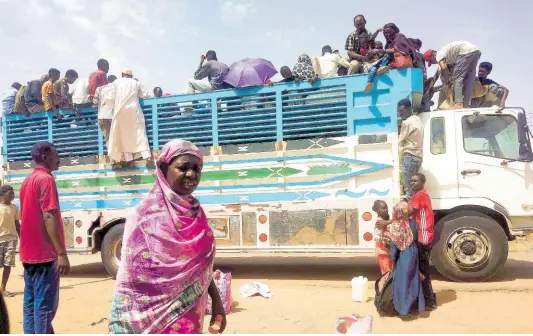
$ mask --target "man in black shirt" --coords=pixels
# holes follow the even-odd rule
[[[493,65],[489,62],[483,62],[479,64],[478,75],[481,84],[490,86],[491,85],[498,85],[504,91],[503,96],[500,103],[500,107],[505,107],[506,100],[508,96],[509,92],[509,90],[505,87],[491,79],[488,78],[488,76],[491,72],[493,68]]]

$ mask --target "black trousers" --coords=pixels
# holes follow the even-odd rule
[[[436,305],[436,296],[433,290],[431,282],[430,271],[430,258],[431,246],[427,246],[417,243],[418,247],[419,257],[419,271],[423,274],[425,278],[422,282],[422,287],[426,305]]]

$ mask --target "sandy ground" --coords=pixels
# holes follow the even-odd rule
[[[502,272],[492,282],[471,284],[447,282],[437,274],[434,278],[434,286],[440,304],[436,311],[424,314],[416,320],[404,321],[397,318],[380,318],[376,313],[372,301],[365,303],[355,303],[351,301],[350,278],[361,275],[368,277],[372,283],[368,285],[373,289],[373,282],[378,276],[378,267],[374,258],[359,257],[356,264],[353,259],[339,261],[334,265],[330,262],[313,266],[291,265],[289,260],[283,261],[284,265],[222,266],[222,269],[231,269],[234,278],[232,288],[237,306],[229,317],[226,333],[333,333],[336,317],[348,316],[352,313],[374,316],[373,333],[533,333],[533,326],[530,319],[533,314],[533,252],[512,252]],[[100,262],[100,255],[80,256],[71,256],[72,274],[61,279],[60,307],[54,322],[56,333],[106,333],[109,312],[114,283],[107,275]],[[17,293],[15,297],[7,299],[13,333],[22,333],[22,293],[23,289],[22,266],[17,266],[7,289]],[[253,280],[261,281],[270,286],[274,296],[269,299],[258,297],[243,299],[239,292],[239,286]]]

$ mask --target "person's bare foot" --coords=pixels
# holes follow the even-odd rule
[[[390,67],[388,66],[383,66],[379,68],[376,73],[377,75],[381,75],[387,73],[390,69]]]
[[[366,94],[370,93],[373,88],[374,84],[372,82],[368,82],[365,88],[364,93]]]
[[[463,109],[464,106],[463,103],[456,103],[454,106],[455,109]]]

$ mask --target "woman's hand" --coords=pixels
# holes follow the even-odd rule
[[[391,222],[392,221],[378,220],[375,225],[376,227],[377,228],[381,230],[387,227]]]
[[[220,328],[219,333],[223,333],[226,327],[226,316],[222,301],[218,289],[213,279],[209,286],[208,290],[208,294],[211,298],[212,302],[212,316],[210,322],[210,326],[213,326],[217,322],[216,319],[217,316],[221,316],[223,321],[220,321]]]
[[[221,300],[219,294],[217,299],[212,298],[212,316],[210,322],[210,326],[213,326],[216,322],[216,317],[221,315],[222,319],[220,322],[220,328],[219,333],[223,333],[226,327],[226,322],[227,324],[225,311]]]

